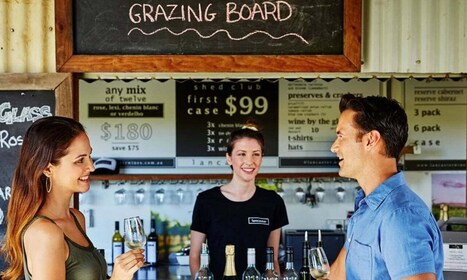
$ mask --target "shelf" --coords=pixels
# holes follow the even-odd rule
[[[121,181],[144,180],[185,180],[208,179],[230,179],[233,175],[229,173],[230,174],[123,174],[101,175],[91,175],[91,180],[96,181]],[[261,173],[257,175],[257,179],[286,178],[303,178],[326,177],[338,177],[338,173]]]

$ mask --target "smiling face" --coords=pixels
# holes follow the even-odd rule
[[[261,166],[262,160],[262,150],[261,146],[256,139],[250,138],[241,138],[235,141],[233,149],[231,155],[226,154],[226,158],[228,163],[233,168],[234,177],[243,181],[248,182],[254,181],[256,176],[258,173]]]
[[[356,112],[349,110],[344,110],[340,116],[338,124],[336,129],[337,137],[332,146],[331,151],[336,154],[339,159],[339,175],[343,177],[358,179],[361,175],[364,169],[364,141],[362,141],[362,135],[361,131],[356,124],[354,119]]]
[[[52,185],[52,191],[63,191],[72,193],[77,192],[81,193],[89,190],[90,184],[89,176],[91,172],[95,170],[91,156],[92,149],[88,138],[85,133],[81,133],[72,141],[67,150],[67,154],[61,158],[57,165],[49,164],[45,172],[51,179]]]

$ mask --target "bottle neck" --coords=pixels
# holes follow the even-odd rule
[[[251,254],[251,253],[247,255],[247,261],[248,267],[254,266],[256,265],[255,254]]]
[[[308,255],[310,248],[309,244],[308,242],[304,242],[303,247],[303,258],[302,260],[303,266],[309,266],[309,262]]]
[[[294,263],[293,262],[293,253],[291,252],[287,252],[286,257],[286,269],[291,269],[295,268],[293,266]]]
[[[267,262],[266,265],[266,270],[274,270],[274,263],[272,262]]]
[[[266,270],[274,270],[274,261],[273,254],[268,253],[267,255]]]
[[[236,276],[235,263],[234,259],[234,255],[226,255],[226,261],[224,273],[224,276]]]
[[[209,263],[209,256],[208,254],[202,253],[200,257],[201,267],[207,267]]]

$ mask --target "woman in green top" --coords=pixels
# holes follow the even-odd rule
[[[72,119],[61,117],[47,117],[34,122],[26,132],[12,183],[12,192],[9,203],[7,218],[7,229],[2,249],[9,266],[1,275],[2,280],[19,279],[24,275],[25,279],[72,280],[101,280],[107,278],[107,266],[104,258],[97,251],[85,233],[85,222],[83,214],[76,209],[68,207],[74,193],[82,193],[88,191],[90,187],[89,174],[94,171],[89,140],[82,125]],[[135,249],[123,254],[116,259],[111,279],[132,279],[133,275],[144,263],[143,250]]]

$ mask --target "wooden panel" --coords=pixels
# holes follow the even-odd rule
[[[55,2],[56,18],[56,61],[57,71],[64,72],[353,72],[360,71],[361,25],[361,0],[344,0],[343,22],[344,28],[343,53],[334,55],[321,54],[305,55],[289,55],[285,51],[283,55],[212,55],[208,54],[186,55],[163,55],[140,55],[136,54],[120,55],[108,55],[80,54],[74,52],[75,47],[73,33],[73,20],[72,1],[58,0]]]

